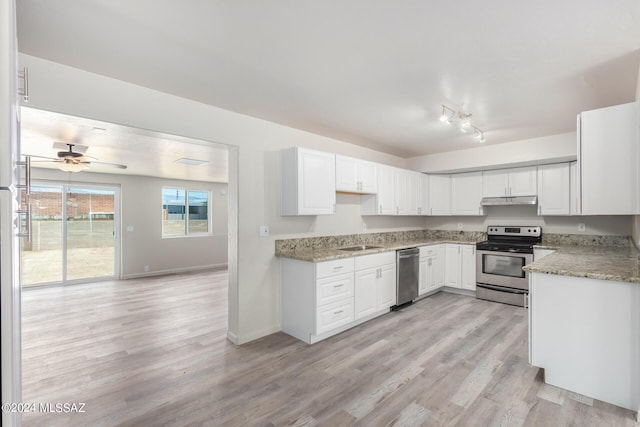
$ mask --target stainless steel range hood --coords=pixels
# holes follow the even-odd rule
[[[523,205],[537,205],[537,196],[533,195],[531,196],[526,196],[504,197],[486,197],[481,200],[480,204],[483,206],[500,206]]]

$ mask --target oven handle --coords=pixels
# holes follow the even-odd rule
[[[504,287],[496,286],[485,284],[481,284],[477,283],[476,286],[479,287],[488,289],[502,292],[506,292],[516,294],[528,294],[528,290],[523,290]]]

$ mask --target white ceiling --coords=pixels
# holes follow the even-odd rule
[[[443,2],[416,0],[233,1],[117,0],[18,0],[19,51],[43,58],[220,107],[406,157],[474,147],[478,141],[439,121],[442,103],[473,113],[472,122],[485,131],[487,145],[576,130],[575,117],[579,111],[633,101],[640,59],[640,2],[636,0],[556,0],[526,1],[500,0]]]
[[[67,150],[53,149],[54,142],[70,143],[89,147],[84,154],[90,158],[89,172],[136,175],[211,182],[228,182],[228,155],[226,146],[203,141],[134,128],[30,108],[22,107],[21,112],[21,154],[39,156],[32,159],[33,167],[50,168],[57,168],[57,163],[39,157],[57,158],[57,152]],[[182,158],[207,161],[205,163],[193,166],[174,162]],[[99,162],[127,165],[127,170],[99,163]],[[105,132],[96,133],[94,127]]]

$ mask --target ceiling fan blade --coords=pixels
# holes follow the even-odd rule
[[[121,169],[127,169],[127,167],[126,165],[111,163],[95,161],[91,161],[93,162],[85,162],[87,163],[94,164],[98,164],[110,166],[115,167]]]

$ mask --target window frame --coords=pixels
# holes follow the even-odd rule
[[[188,238],[195,237],[204,237],[213,235],[212,228],[212,206],[211,208],[212,193],[212,189],[202,189],[171,186],[162,186],[161,193],[161,235],[162,239]],[[185,210],[184,215],[184,227],[183,234],[165,234],[164,229],[164,198],[165,190],[179,191],[180,190],[184,191],[185,202],[184,206]],[[207,193],[207,232],[189,232],[189,192]]]

